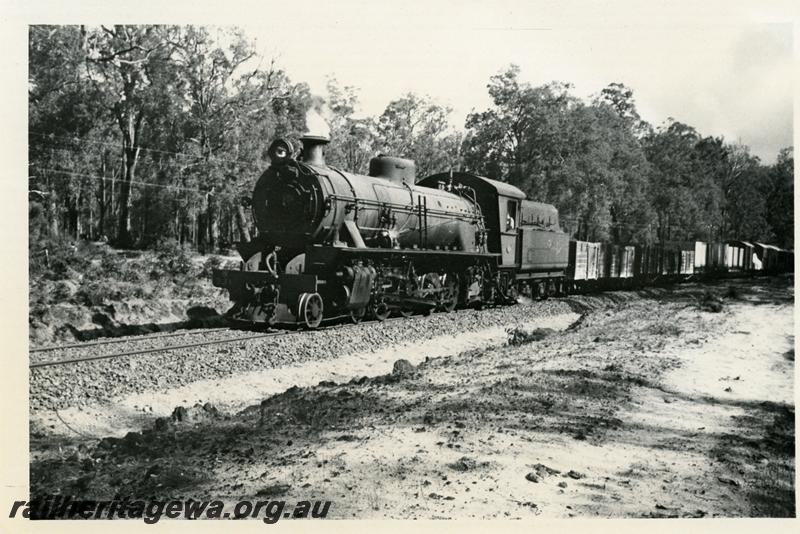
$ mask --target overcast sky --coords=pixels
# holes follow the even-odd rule
[[[315,93],[324,94],[326,77],[333,74],[341,84],[359,87],[363,114],[380,114],[389,101],[409,91],[427,95],[453,108],[452,122],[461,128],[469,111],[486,109],[490,103],[485,86],[491,76],[513,62],[521,67],[522,79],[538,85],[554,80],[573,83],[575,95],[588,98],[613,81],[632,87],[641,116],[656,126],[671,117],[694,126],[703,135],[723,135],[728,141],[745,143],[766,163],[773,162],[779,149],[792,145],[792,93],[793,43],[792,26],[775,17],[728,17],[715,6],[684,10],[642,11],[610,15],[605,2],[587,2],[571,9],[552,2],[463,2],[458,9],[447,3],[400,3],[391,11],[379,2],[330,2],[327,9],[290,8],[294,15],[280,18],[280,23],[258,23],[259,17],[244,26],[267,58],[275,55],[294,81],[307,81]]]

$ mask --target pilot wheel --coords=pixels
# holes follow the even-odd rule
[[[379,321],[383,321],[387,319],[391,313],[391,310],[384,300],[382,299],[371,305],[371,312],[372,316]]]
[[[308,329],[316,329],[321,323],[323,316],[323,303],[322,299],[318,293],[304,293],[299,297],[298,314],[298,318]]]
[[[362,321],[366,314],[366,307],[359,307],[361,308],[352,309],[350,312],[350,316],[351,320],[354,324],[358,324]]]

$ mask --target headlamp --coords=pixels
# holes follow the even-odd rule
[[[293,154],[293,148],[291,143],[285,139],[276,139],[270,146],[268,150],[268,155],[273,163],[282,163],[291,159]]]

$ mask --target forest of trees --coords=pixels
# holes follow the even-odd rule
[[[32,251],[54,240],[107,239],[116,246],[146,248],[168,238],[204,252],[219,250],[245,237],[252,227],[246,201],[259,174],[269,165],[265,149],[277,135],[297,139],[305,129],[306,112],[315,108],[330,124],[332,141],[326,155],[329,163],[351,171],[365,173],[369,159],[380,152],[415,159],[420,177],[443,170],[467,170],[517,185],[532,199],[555,204],[561,212],[563,226],[578,238],[624,242],[733,239],[764,241],[793,249],[793,150],[782,149],[774,165],[763,165],[745,146],[701,134],[687,124],[670,119],[657,127],[644,122],[637,112],[632,90],[620,83],[611,83],[588,102],[575,97],[567,83],[556,82],[536,87],[521,81],[518,67],[510,66],[488,81],[491,109],[470,114],[462,129],[450,123],[450,110],[428,97],[412,94],[398,95],[378,117],[359,117],[358,90],[330,79],[325,95],[313,95],[307,84],[294,80],[272,60],[261,57],[241,30],[184,26],[31,26],[29,44],[29,163],[30,243]]]

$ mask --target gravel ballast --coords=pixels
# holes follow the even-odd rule
[[[100,401],[107,401],[119,396],[184,386],[198,380],[228,377],[240,373],[297,364],[317,359],[328,359],[355,352],[375,350],[402,342],[416,341],[498,326],[510,327],[535,317],[544,317],[573,312],[572,304],[562,300],[549,300],[479,311],[468,309],[447,314],[439,313],[427,317],[417,316],[403,320],[365,323],[309,332],[289,332],[285,335],[175,350],[30,369],[30,407],[31,411],[59,409]],[[75,350],[60,356],[70,358],[123,352],[179,343],[182,338],[173,338],[166,342],[156,338],[145,340],[132,337],[130,341]],[[230,337],[230,331],[187,336],[188,343]],[[244,337],[258,332],[239,332]]]

